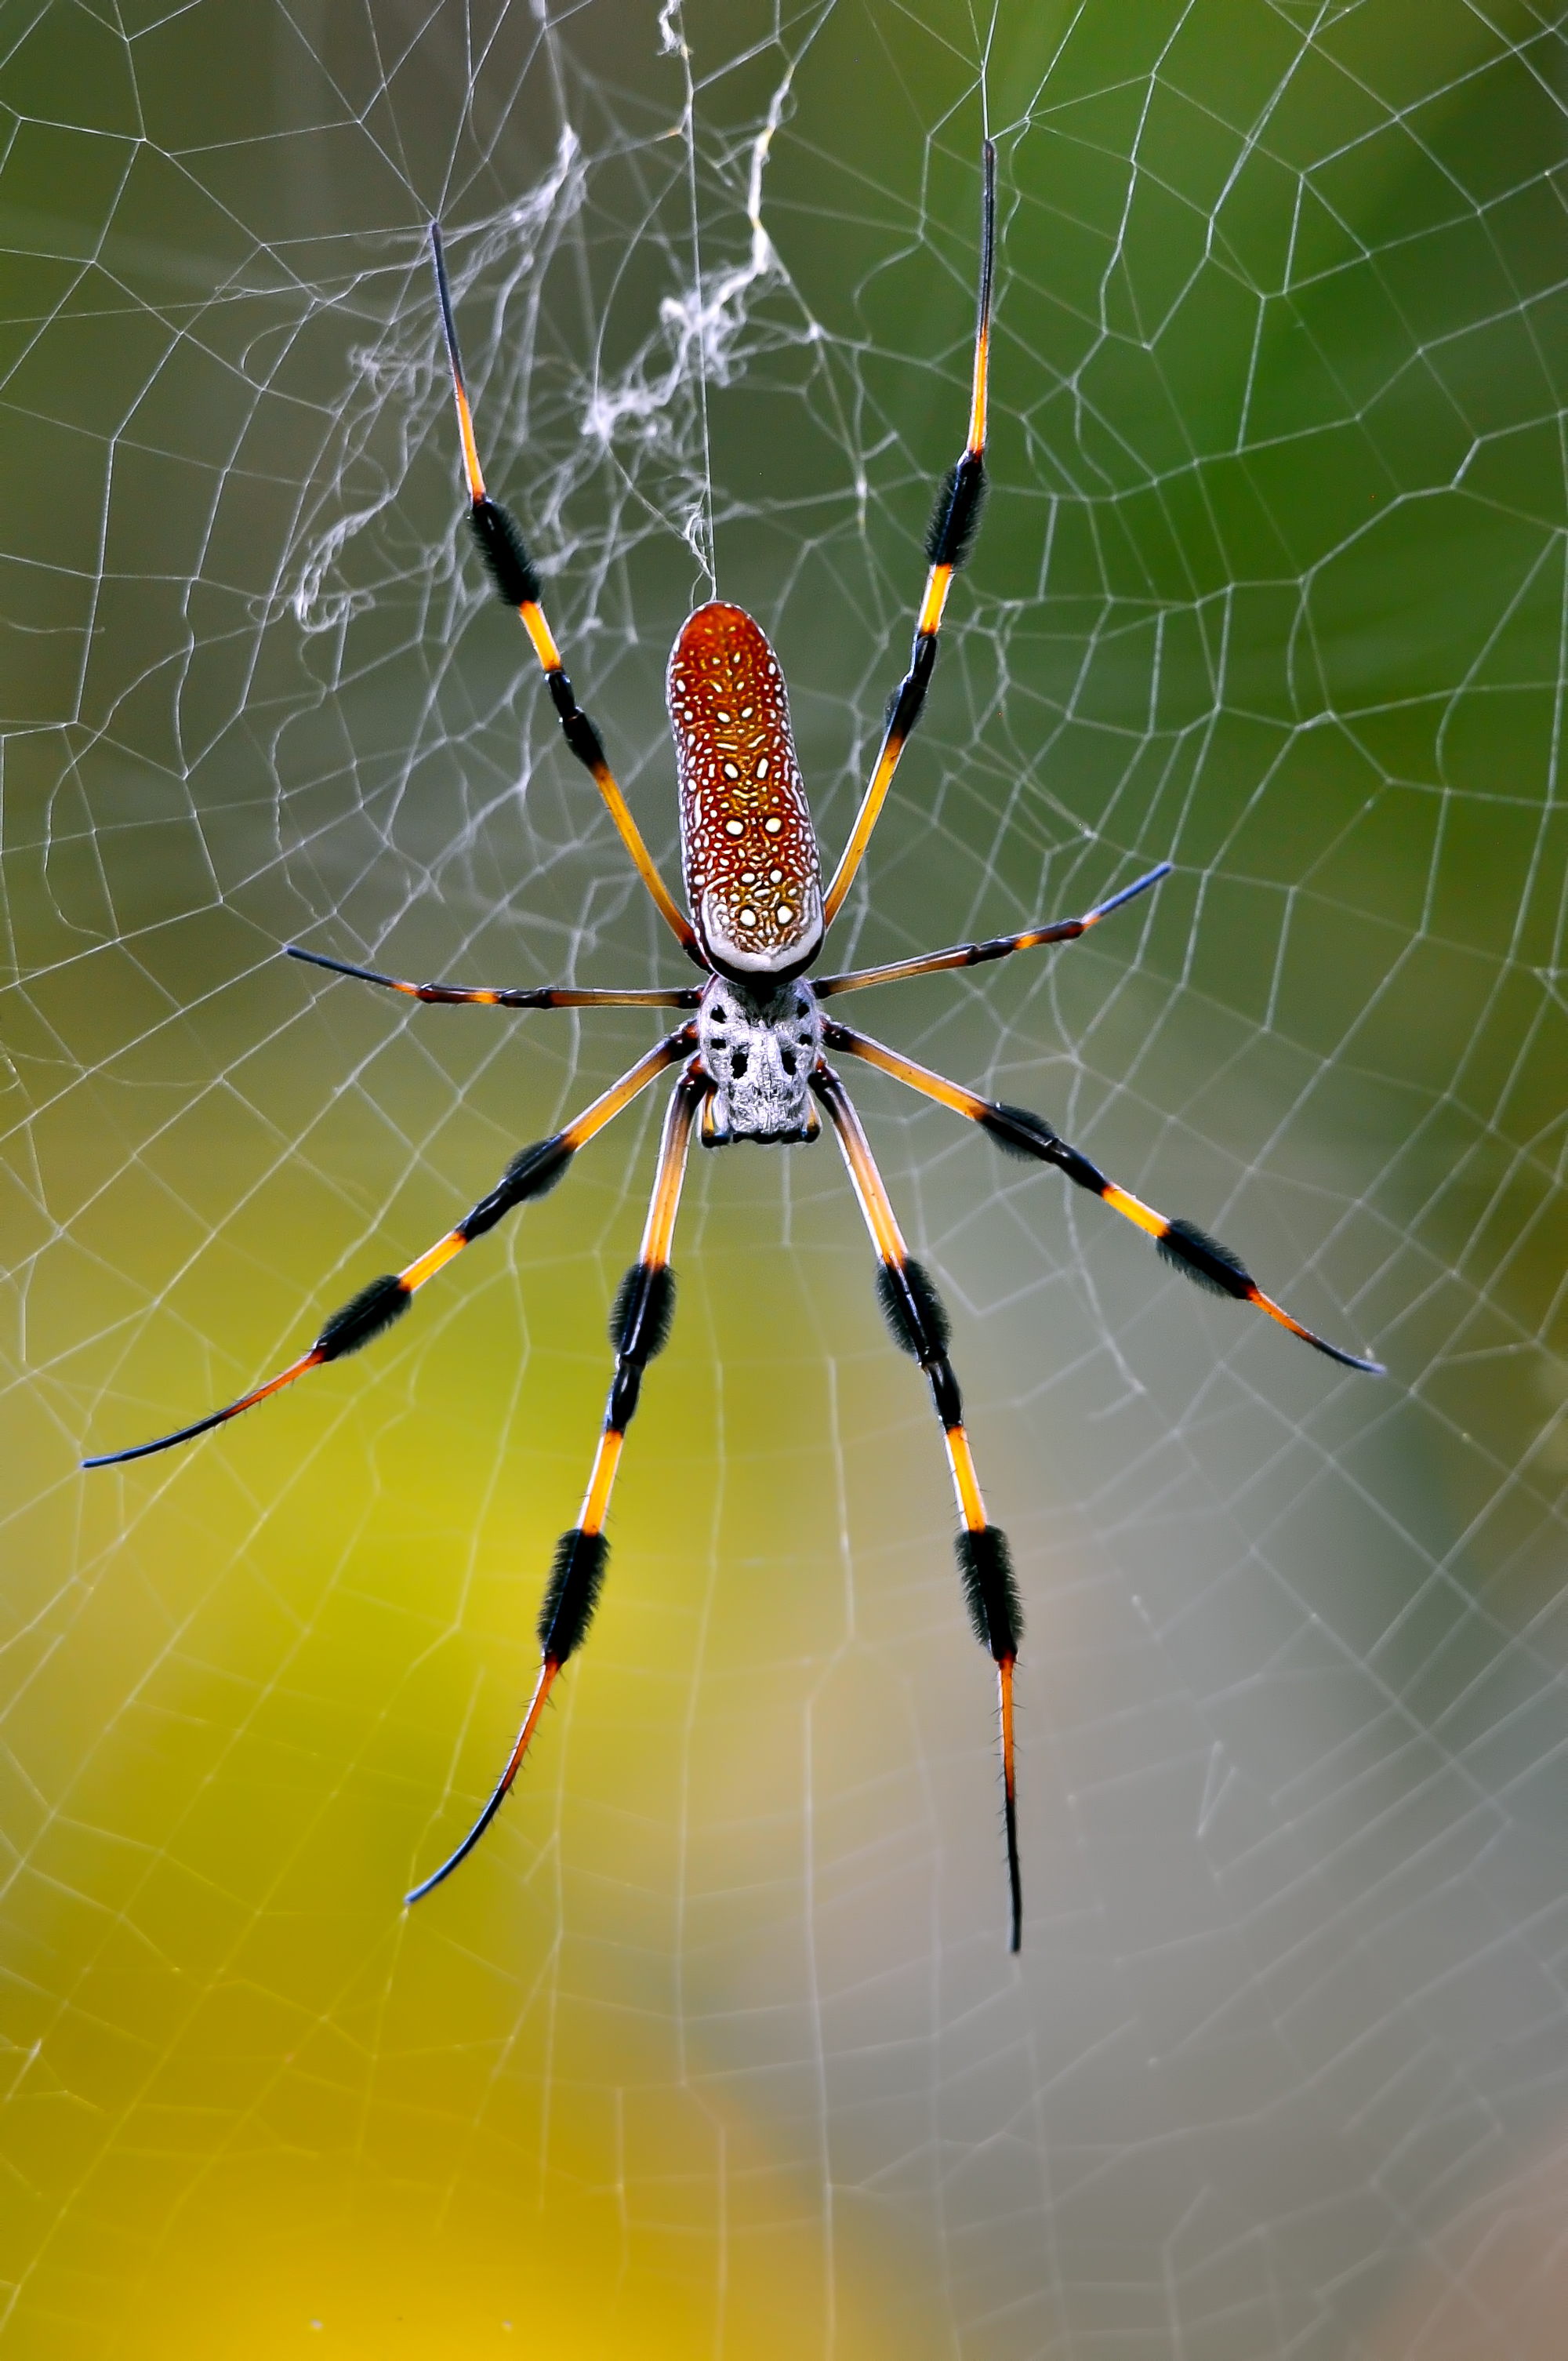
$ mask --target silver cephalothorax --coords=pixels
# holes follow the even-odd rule
[[[723,977],[715,976],[704,992],[698,1013],[699,1051],[704,1067],[716,1086],[704,1119],[703,1138],[711,1146],[746,1138],[763,1143],[796,1142],[816,1137],[819,1121],[808,1082],[822,1045],[822,1019],[814,993],[804,980],[793,981],[772,992],[756,995]]]

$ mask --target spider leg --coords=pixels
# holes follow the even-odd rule
[[[693,1009],[699,1004],[701,987],[642,988],[629,989],[558,987],[466,987],[434,983],[416,983],[290,944],[283,947],[289,957],[349,977],[376,984],[422,1002],[447,1005],[483,1005],[512,1009],[555,1009],[609,1005],[640,1005]]]
[[[1164,1216],[1106,1178],[1086,1157],[1059,1137],[1042,1118],[1026,1110],[989,1100],[935,1073],[905,1056],[838,1023],[828,1022],[823,1031],[827,1046],[854,1055],[982,1126],[1007,1153],[1056,1165],[1072,1182],[1094,1194],[1152,1237],[1162,1258],[1208,1290],[1249,1302],[1321,1353],[1343,1366],[1374,1377],[1387,1374],[1380,1362],[1351,1354],[1320,1337],[1262,1291],[1235,1254],[1186,1220]]]
[[[1020,950],[1078,939],[1114,911],[1159,883],[1172,872],[1173,864],[1166,862],[1078,918],[1058,921],[1019,933],[918,955],[883,966],[813,980],[813,987],[818,998],[869,986],[995,961]]]
[[[934,667],[943,611],[953,575],[967,561],[978,526],[985,491],[983,457],[986,439],[988,370],[995,219],[995,148],[988,137],[982,150],[982,236],[970,422],[966,447],[940,486],[925,540],[929,570],[916,629],[909,670],[890,703],[881,750],[849,840],[823,902],[824,926],[830,926],[850,890],[883,804],[904,749],[919,719]]]
[[[609,765],[603,743],[594,724],[579,708],[541,603],[541,579],[510,512],[487,496],[460,354],[439,225],[432,220],[430,234],[444,338],[455,398],[473,533],[502,600],[517,609],[545,675],[550,695],[570,751],[592,775],[623,842],[657,907],[689,956],[698,966],[707,967],[694,928],[675,904],[658,872]]]
[[[622,1280],[609,1325],[617,1360],[604,1421],[578,1522],[559,1542],[537,1625],[542,1658],[537,1682],[512,1752],[483,1810],[465,1839],[437,1870],[405,1895],[405,1905],[416,1903],[443,1882],[477,1845],[515,1780],[546,1699],[563,1665],[586,1635],[597,1605],[609,1554],[603,1526],[627,1428],[636,1409],[644,1368],[667,1342],[675,1290],[669,1256],[696,1113],[713,1086],[693,1060],[671,1096],[640,1255]]]
[[[947,1354],[948,1329],[946,1314],[928,1275],[908,1254],[888,1194],[855,1109],[836,1073],[823,1062],[812,1075],[810,1085],[828,1111],[879,1260],[878,1294],[896,1344],[916,1359],[927,1378],[944,1437],[963,1528],[955,1539],[959,1572],[972,1628],[996,1664],[1011,1917],[1010,1949],[1021,1949],[1022,1902],[1016,1822],[1013,1680],[1022,1627],[1022,1609],[1004,1534],[988,1521],[963,1419],[959,1386]]]
[[[310,1369],[358,1350],[403,1314],[413,1294],[469,1244],[490,1230],[514,1207],[546,1193],[559,1182],[576,1152],[615,1117],[636,1094],[691,1049],[696,1028],[686,1025],[657,1044],[615,1084],[562,1130],[520,1151],[495,1187],[448,1233],[402,1271],[373,1279],[327,1320],[312,1347],[282,1371],[232,1403],[171,1433],[125,1450],[84,1458],[81,1466],[90,1468],[137,1460],[192,1439],[225,1422],[295,1381]]]

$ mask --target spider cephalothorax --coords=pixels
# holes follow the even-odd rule
[[[820,1122],[810,1093],[810,1079],[822,1049],[823,1020],[815,994],[802,978],[764,992],[716,976],[704,992],[698,1013],[698,1049],[702,1068],[714,1084],[704,1113],[701,1138],[709,1147],[749,1138],[761,1144],[789,1144],[816,1138]]]
[[[714,599],[689,617],[672,652],[667,680],[689,917],[670,895],[613,776],[598,730],[577,705],[543,608],[541,581],[510,516],[485,493],[437,227],[431,237],[475,533],[502,598],[520,611],[571,752],[587,768],[654,903],[705,982],[627,988],[418,984],[291,945],[292,956],[430,1002],[541,1009],[628,1004],[683,1012],[674,1028],[566,1126],[516,1155],[498,1181],[444,1237],[400,1271],[372,1281],[324,1323],[313,1345],[277,1376],[188,1427],[85,1464],[134,1460],[219,1426],[314,1367],[358,1349],[406,1311],[413,1294],[511,1211],[553,1189],[578,1152],[654,1078],[678,1064],[639,1256],[624,1279],[609,1323],[616,1369],[578,1521],[560,1539],[538,1621],[541,1672],[502,1777],[463,1843],[407,1897],[427,1894],[474,1849],[511,1785],[557,1675],[587,1632],[609,1558],[604,1527],[621,1450],[648,1364],[664,1345],[674,1300],[670,1257],[690,1139],[791,1143],[814,1139],[827,1112],[877,1256],[878,1292],[895,1341],[923,1370],[941,1428],[959,1518],[955,1554],[972,1627],[996,1668],[1013,1949],[1021,1945],[1022,1901],[1014,1773],[1013,1680],[1023,1621],[1004,1535],[988,1519],[968,1437],[943,1310],[931,1279],[910,1256],[857,1111],[825,1053],[852,1055],[977,1125],[1007,1152],[1048,1165],[1146,1233],[1172,1265],[1209,1290],[1252,1304],[1339,1363],[1370,1371],[1377,1367],[1313,1335],[1257,1288],[1239,1258],[1188,1222],[1168,1219],[1114,1183],[1035,1114],[987,1099],[822,1014],[821,1002],[844,992],[970,966],[1077,937],[1169,873],[1165,862],[1076,918],[805,983],[853,880],[927,690],[948,589],[971,544],[983,491],[996,158],[985,142],[980,293],[968,443],[941,487],[927,539],[927,575],[907,672],[889,705],[879,754],[845,851],[824,894],[819,855],[793,743],[782,668],[761,627],[739,607]]]

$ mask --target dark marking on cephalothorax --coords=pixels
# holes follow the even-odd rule
[[[809,1090],[809,1077],[822,1046],[823,1022],[816,996],[808,983],[797,979],[776,988],[762,983],[755,990],[716,975],[704,992],[698,1013],[699,1056],[715,1087],[702,1137],[711,1147],[745,1139],[766,1145],[805,1142],[817,1136],[818,1121]]]

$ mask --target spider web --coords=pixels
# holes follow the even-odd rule
[[[580,2353],[1242,2356],[1545,2355],[1564,2296],[1564,50],[1556,12],[1455,0],[762,5],[16,5],[0,54],[5,1052],[5,2105],[0,2345],[49,2354]],[[485,1847],[450,1886],[406,1917],[397,1900],[471,1818],[509,1745],[532,1675],[538,1591],[575,1511],[609,1367],[603,1323],[636,1246],[659,1095],[579,1160],[566,1188],[465,1257],[366,1360],[323,1371],[222,1435],[118,1474],[82,1477],[281,1365],[376,1270],[405,1262],[488,1185],[517,1146],[586,1104],[652,1038],[636,1011],[520,1016],[413,1008],[278,956],[289,939],[409,976],[646,983],[681,969],[583,774],[570,763],[522,639],[455,530],[454,431],[422,231],[446,234],[487,473],[524,520],[576,687],[667,874],[675,821],[662,674],[682,616],[717,586],[775,638],[828,857],[841,844],[905,656],[931,484],[961,437],[983,126],[1001,154],[992,500],[930,703],[831,957],[886,958],[1072,912],[1163,859],[1176,873],[1078,946],[857,1003],[856,1018],[938,1069],[1036,1108],[1127,1187],[1218,1232],[1301,1318],[1390,1367],[1380,1386],[1204,1299],[1058,1177],[1001,1161],[942,1112],[850,1074],[915,1249],[938,1274],[981,1471],[1028,1612],[1021,1677],[1025,1955],[1007,1956],[991,1686],[964,1622],[938,1437],[916,1376],[881,1334],[867,1248],[832,1151],[694,1159],[669,1354],[649,1380],[611,1519],[610,1580],[588,1643]]]

